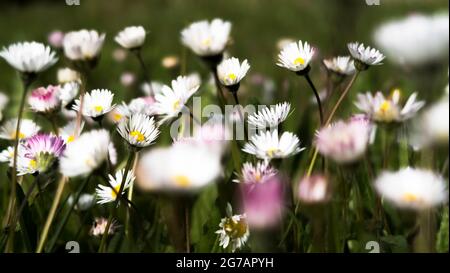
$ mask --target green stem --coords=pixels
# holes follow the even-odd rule
[[[8,239],[6,247],[6,252],[14,252],[14,241],[15,227],[11,225],[13,219],[15,214],[15,206],[17,182],[17,158],[18,150],[20,135],[20,130],[24,107],[28,88],[29,88],[34,79],[33,75],[24,74],[22,77],[23,88],[19,108],[17,121],[15,134],[14,139],[14,153],[13,158],[12,177],[11,192],[9,204],[8,209],[8,213],[6,218],[8,222],[9,230]]]
[[[310,77],[309,78],[309,74],[305,74],[304,76],[305,78],[312,90],[316,99],[319,110],[319,112],[320,124],[323,125],[324,121],[323,111],[322,104],[319,94],[312,81]]]
[[[144,79],[149,85],[150,90],[150,94],[154,95],[151,82],[150,75],[149,71],[142,57],[141,51],[140,47],[139,49],[132,50],[132,52],[134,52],[138,60],[140,66],[142,70],[144,75]]]
[[[117,194],[114,204],[108,218],[107,224],[104,232],[102,236],[98,252],[102,253],[103,252],[105,251],[106,245],[107,235],[108,237],[110,226],[111,226],[115,210],[117,207],[121,198],[122,198],[122,193],[125,186],[126,179],[129,171],[132,165],[135,154],[135,150],[130,150],[130,151],[123,176],[119,190],[116,194]]]

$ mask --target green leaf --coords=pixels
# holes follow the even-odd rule
[[[441,223],[437,236],[436,247],[437,252],[444,253],[448,253],[449,251],[449,210],[448,206],[446,206],[443,212]]]

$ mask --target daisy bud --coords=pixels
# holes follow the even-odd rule
[[[173,69],[179,66],[179,58],[176,56],[170,55],[165,57],[161,60],[161,64],[164,68],[169,69]]]
[[[354,60],[355,60],[354,64],[356,69],[360,71],[366,70],[371,66],[377,65],[381,65],[385,57],[380,51],[374,48],[368,47],[370,46],[365,47],[363,43],[354,42],[347,45],[350,53]]]
[[[28,98],[28,102],[32,111],[40,113],[44,113],[46,114],[51,113],[57,110],[61,104],[60,97],[60,90],[59,86],[54,86],[50,85],[47,87],[40,87],[32,91]]]
[[[123,48],[131,50],[140,48],[144,43],[146,37],[146,33],[145,29],[141,26],[129,26],[131,27],[126,27],[125,29],[118,33],[114,39],[117,43],[123,47]]]
[[[83,30],[68,32],[64,37],[63,44],[64,52],[67,58],[73,61],[88,61],[91,65],[95,65],[97,59],[103,46],[105,34],[100,34],[95,30],[89,30],[83,29]]]

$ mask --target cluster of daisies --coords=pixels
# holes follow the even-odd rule
[[[8,163],[17,176],[37,175],[56,170],[65,178],[86,177],[108,171],[105,185],[98,184],[94,195],[98,204],[113,203],[118,206],[130,201],[135,183],[141,191],[167,192],[190,195],[210,184],[224,178],[223,159],[228,155],[229,137],[233,128],[224,116],[211,118],[208,123],[194,127],[192,136],[182,125],[172,135],[173,143],[168,146],[148,149],[157,142],[162,126],[168,127],[184,113],[195,123],[201,122],[192,113],[188,103],[202,85],[198,74],[182,75],[177,77],[168,85],[149,80],[143,84],[144,95],[127,102],[114,103],[114,92],[108,89],[84,90],[88,84],[85,75],[98,64],[106,35],[93,30],[80,30],[50,37],[52,45],[62,47],[65,57],[74,65],[70,68],[58,69],[57,84],[35,88],[28,93],[27,100],[29,110],[42,116],[52,125],[52,132],[42,132],[42,128],[32,120],[22,117],[6,120],[0,128],[0,138],[12,141],[11,146],[0,152],[0,161]],[[358,75],[373,66],[381,65],[385,57],[380,51],[360,43],[348,43],[349,56],[340,56],[322,61],[330,76],[340,82],[352,77],[337,103],[326,119],[321,104],[322,100],[309,76],[317,50],[306,41],[288,42],[279,53],[277,65],[305,78],[316,96],[320,114],[320,120],[313,144],[316,152],[309,170],[298,184],[297,198],[304,203],[324,203],[331,199],[330,179],[323,174],[311,174],[317,154],[341,165],[353,164],[364,157],[377,136],[377,128],[404,123],[415,117],[425,104],[417,99],[417,93],[412,94],[403,105],[401,90],[395,90],[387,98],[382,92],[358,94],[355,105],[360,112],[345,120],[334,120],[333,116]],[[254,157],[237,168],[234,181],[242,185],[242,213],[233,214],[231,204],[226,207],[227,214],[218,225],[219,245],[234,252],[246,245],[251,228],[263,228],[277,224],[282,218],[284,191],[283,175],[276,167],[279,160],[294,156],[305,149],[296,134],[278,128],[293,113],[290,102],[281,102],[245,116],[241,111],[239,120],[257,133],[246,136],[241,151]],[[181,31],[181,42],[200,57],[213,76],[217,87],[218,103],[224,106],[227,102],[227,91],[234,99],[234,103],[239,106],[240,85],[250,68],[249,62],[233,57],[225,58],[225,50],[230,39],[231,23],[220,19],[193,23]],[[395,171],[383,171],[374,182],[374,187],[380,195],[400,207],[423,209],[447,202],[448,193],[446,180],[432,171],[409,167]],[[0,52],[0,56],[20,73],[27,87],[38,74],[57,63],[56,53],[49,47],[37,42],[24,42],[11,45]],[[434,120],[445,112],[448,120],[448,97],[426,111],[416,127],[425,128],[420,136],[414,135],[418,148],[425,147],[433,140],[448,143],[448,126],[435,126]],[[142,26],[132,26],[124,29],[115,36],[115,42],[138,58],[144,72],[148,72],[141,55],[147,32]],[[125,168],[114,169],[120,165],[111,132],[105,129],[105,120],[113,124],[130,152]],[[117,228],[117,220],[97,218],[90,234],[97,236],[112,234]],[[93,204],[92,195],[79,195],[72,203],[85,210]],[[0,111],[8,104],[7,97],[0,96]],[[62,126],[56,122],[58,114],[68,122]]]

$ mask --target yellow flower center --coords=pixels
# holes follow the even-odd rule
[[[391,102],[387,100],[385,100],[381,105],[379,109],[379,111],[384,113],[388,112],[391,108]]]
[[[119,192],[121,184],[119,184],[115,186],[111,191],[111,195],[112,199],[114,199],[115,200],[117,196],[118,191]]]
[[[299,64],[303,65],[305,64],[305,60],[303,58],[299,57],[295,59],[294,62],[295,65],[299,65]]]
[[[403,193],[402,200],[409,203],[421,202],[420,201],[420,197],[418,195],[411,193],[405,193],[404,195]]]
[[[269,157],[273,157],[279,150],[278,148],[272,147],[274,148],[269,148],[266,152],[266,153]]]
[[[231,73],[227,75],[227,78],[232,81],[236,80],[237,78],[237,76],[233,73]]]
[[[176,100],[173,104],[173,110],[178,110],[180,106],[180,100]]]
[[[230,237],[234,239],[243,237],[247,230],[247,222],[242,218],[238,221],[233,221],[233,219],[229,218],[228,217],[224,225],[224,229],[229,237]]]
[[[141,132],[134,130],[136,131],[132,131],[128,134],[132,137],[136,140],[136,141],[141,142],[145,141],[145,137]]]
[[[208,37],[202,40],[202,44],[205,46],[210,46],[211,44],[211,39],[212,38]]]
[[[99,105],[93,107],[95,111],[99,113],[103,111],[103,107]]]
[[[119,121],[121,120],[123,116],[121,114],[117,113],[116,112],[113,116],[114,121],[118,122]]]
[[[70,135],[67,139],[67,143],[70,143],[74,141],[75,139],[76,138],[72,135]]]
[[[20,131],[18,135],[19,139],[22,139],[26,137],[25,134],[24,134],[21,132]],[[11,138],[14,139],[15,139],[17,135],[16,134],[14,131],[11,135]]]
[[[180,187],[185,188],[189,187],[191,184],[191,183],[188,177],[184,175],[178,175],[173,178],[173,179],[176,185]]]
[[[37,162],[36,161],[32,159],[33,160],[30,160],[29,164],[30,168],[35,169],[37,165]]]
[[[259,172],[255,174],[254,178],[256,182],[260,182],[262,177],[261,178],[261,174]]]

